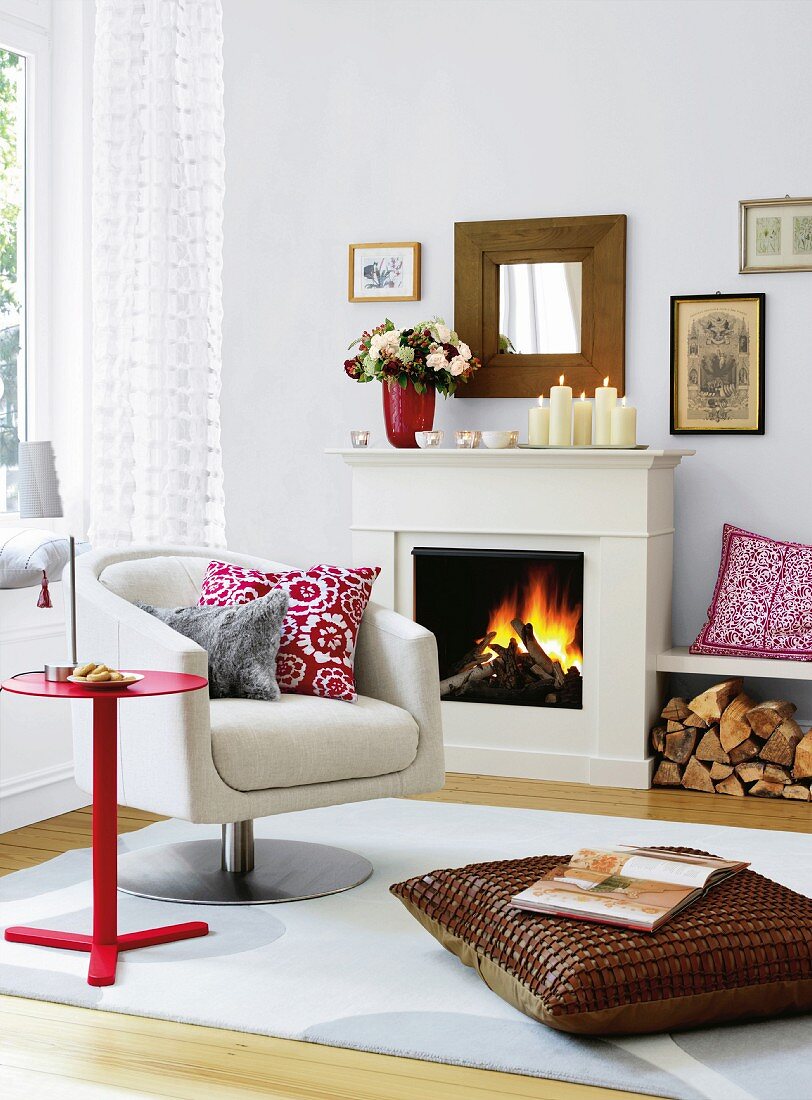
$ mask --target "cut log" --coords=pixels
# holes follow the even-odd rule
[[[650,742],[652,750],[657,753],[662,753],[664,748],[664,742],[666,731],[665,725],[659,724],[653,727],[650,734]]]
[[[743,783],[747,784],[755,782],[763,778],[765,765],[759,761],[753,760],[753,761],[742,763],[736,766],[735,771]]]
[[[739,779],[735,774],[732,774],[720,782],[716,783],[715,789],[717,793],[737,797],[743,797],[745,793],[744,787]]]
[[[729,761],[735,765],[758,756],[761,745],[754,737],[749,737],[745,741],[731,749],[729,753]]]
[[[546,683],[551,686],[555,683],[554,678],[543,670],[540,665],[532,664],[529,667],[529,672],[535,677],[537,681],[541,681]]]
[[[785,718],[792,717],[797,708],[793,703],[783,700],[767,700],[754,707],[747,715],[747,721],[754,733],[763,740],[767,739]]]
[[[710,722],[719,721],[725,709],[734,698],[742,692],[742,679],[734,679],[721,682],[713,686],[690,701],[688,705],[692,712]]]
[[[682,698],[672,698],[662,710],[661,715],[662,719],[677,721],[681,722],[690,716],[690,711],[686,700]]]
[[[441,698],[457,694],[465,688],[491,678],[492,673],[488,665],[474,666],[453,676],[446,678],[440,682],[440,690]]]
[[[760,755],[762,760],[792,767],[797,746],[804,736],[800,726],[791,718],[785,718],[761,748]]]
[[[710,770],[711,778],[717,782],[726,779],[733,774],[734,770],[733,765],[717,762],[713,762]]]
[[[796,746],[792,772],[794,779],[812,777],[812,730],[810,730]]]
[[[809,788],[801,784],[790,784],[783,787],[782,794],[782,798],[804,801],[808,801],[812,800],[812,793]]]
[[[532,657],[534,664],[545,674],[553,678],[556,687],[560,687],[564,681],[565,677],[559,662],[552,661],[535,637],[534,630],[531,623],[524,623],[519,619],[513,619],[511,625],[513,629],[519,637],[527,653]]]
[[[708,769],[694,757],[689,760],[682,777],[682,784],[684,788],[710,793],[714,793],[715,788]]]
[[[698,715],[690,713],[683,721],[683,724],[687,727],[694,727],[700,729],[707,729],[710,724],[707,720]]]
[[[759,797],[780,798],[783,796],[784,785],[780,783],[775,783],[762,779],[755,783],[750,789],[748,793],[753,796]]]
[[[668,759],[681,764],[686,763],[694,751],[697,738],[697,731],[692,729],[682,729],[676,732],[667,733],[665,737],[664,756]]]
[[[721,763],[730,763],[729,756],[722,747],[719,736],[717,727],[711,727],[702,737],[696,750],[696,757],[702,761],[717,761]]]
[[[668,720],[666,728],[668,733],[684,731],[685,727],[684,723],[678,721],[672,720]]]
[[[774,782],[779,782],[785,785],[789,784],[791,780],[789,769],[783,766],[771,763],[769,763],[765,766],[763,780]]]
[[[679,765],[674,762],[662,759],[653,777],[652,783],[656,786],[675,787],[680,786],[682,777],[682,770]]]
[[[478,665],[486,663],[491,660],[491,654],[487,652],[489,645],[497,635],[497,631],[492,631],[487,633],[476,645],[473,649],[460,660],[451,670],[451,675],[453,676],[460,672],[464,672]]]
[[[733,748],[747,739],[751,733],[751,728],[747,720],[747,714],[756,705],[754,700],[744,692],[740,692],[725,709],[720,720],[720,738],[723,748],[728,752]]]

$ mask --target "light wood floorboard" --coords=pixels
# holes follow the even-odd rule
[[[36,1097],[40,1100],[137,1100],[171,1096],[185,1100],[250,1100],[255,1097],[304,1100],[493,1100],[497,1097],[534,1100],[641,1100],[641,1095],[567,1083],[392,1057],[11,997],[0,997],[0,1094],[6,1100]],[[505,806],[805,832],[812,831],[811,807],[753,799],[736,799],[677,791],[636,791],[451,773],[442,791],[426,799],[446,802]],[[91,810],[84,808],[0,836],[0,875],[41,862],[59,853],[90,844]],[[143,811],[122,807],[119,813],[119,832],[129,832],[160,819]]]

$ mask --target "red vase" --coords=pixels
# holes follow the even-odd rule
[[[382,383],[384,418],[387,438],[393,447],[404,449],[417,447],[415,432],[432,430],[435,405],[435,391],[432,386],[423,393],[418,393],[410,381],[405,389],[397,383]]]

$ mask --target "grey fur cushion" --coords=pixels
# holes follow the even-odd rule
[[[141,603],[137,605],[186,637],[198,643],[208,654],[210,698],[231,697],[264,700],[278,700],[280,692],[276,679],[276,659],[280,641],[282,625],[288,608],[288,593],[279,589],[247,603],[222,607],[205,607],[159,608]]]

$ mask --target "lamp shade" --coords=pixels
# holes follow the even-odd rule
[[[19,446],[18,481],[19,512],[20,518],[57,518],[62,516],[63,512],[53,448],[50,441],[24,442],[20,441]]]

